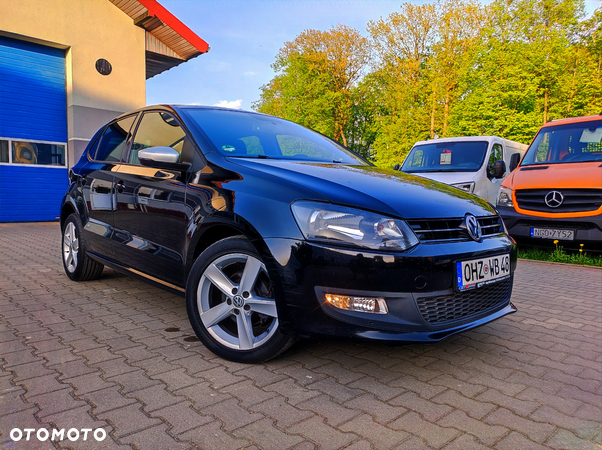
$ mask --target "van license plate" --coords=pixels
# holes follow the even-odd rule
[[[461,291],[479,287],[509,278],[510,274],[510,263],[509,254],[467,261],[457,262],[457,288]]]
[[[531,228],[530,234],[532,238],[554,239],[565,240],[574,240],[574,230],[549,229],[543,228]]]

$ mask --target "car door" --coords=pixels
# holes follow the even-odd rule
[[[136,118],[135,114],[108,124],[98,137],[89,152],[89,160],[82,169],[80,181],[87,211],[88,219],[84,225],[83,232],[87,247],[89,251],[106,258],[113,259],[113,255],[111,241],[114,228],[114,212],[115,206],[114,175],[121,162],[122,154],[126,146],[130,130]]]
[[[156,169],[141,165],[137,153],[146,148],[160,146],[169,146],[181,153],[186,144],[190,143],[183,128],[173,115],[163,111],[148,111],[143,114],[131,141],[130,149],[126,160],[117,169],[115,175],[116,198],[114,251],[116,259],[122,264],[155,280],[160,280],[176,287],[182,287],[184,282],[183,272],[186,229],[188,221],[186,202],[186,173],[163,169]]]

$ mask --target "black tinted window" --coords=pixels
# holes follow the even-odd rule
[[[133,142],[128,161],[133,164],[140,164],[138,157],[139,151],[149,147],[164,146],[171,147],[181,153],[186,134],[172,115],[162,112],[150,112],[144,114],[134,136]]]
[[[94,159],[102,161],[120,161],[122,152],[127,139],[128,134],[136,116],[133,115],[113,123],[107,127],[100,139]]]
[[[284,159],[323,162],[339,162],[347,164],[366,164],[359,157],[325,136],[294,123],[271,116],[227,110],[207,109],[195,109],[191,108],[186,110],[195,122],[201,127],[221,155],[235,157],[267,157],[273,159]]]

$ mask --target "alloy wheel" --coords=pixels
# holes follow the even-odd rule
[[[264,264],[258,258],[242,253],[231,253],[217,258],[207,266],[200,279],[197,291],[197,306],[204,328],[221,344],[234,350],[249,350],[257,348],[267,343],[278,328],[277,312],[271,283]]]
[[[64,229],[63,238],[63,256],[66,268],[70,273],[74,273],[77,267],[78,263],[79,239],[77,235],[77,230],[73,222],[68,222]]]

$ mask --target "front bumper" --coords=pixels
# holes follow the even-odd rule
[[[266,258],[269,270],[277,276],[276,296],[285,300],[279,306],[279,320],[282,331],[299,337],[328,336],[361,340],[369,339],[394,342],[437,341],[450,335],[476,327],[516,311],[510,302],[516,259],[516,248],[514,242],[506,236],[501,235],[478,242],[459,242],[420,244],[406,253],[387,253],[339,248],[288,239],[266,239],[271,258]],[[458,292],[454,289],[456,277],[456,262],[478,259],[506,253],[510,254],[512,276],[503,281],[469,291]],[[333,294],[384,298],[389,310],[388,314],[376,314],[338,309],[324,301],[326,292]]]
[[[579,248],[580,244],[584,244],[589,248],[602,249],[602,215],[573,218],[551,218],[532,216],[519,213],[513,208],[498,207],[499,212],[503,219],[509,233],[517,242],[535,245],[546,246],[554,246],[554,239],[531,238],[531,228],[558,229],[575,231],[574,240],[559,240],[561,246],[569,248]]]

